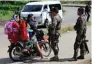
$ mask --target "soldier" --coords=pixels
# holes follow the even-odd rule
[[[77,34],[76,39],[74,46],[74,53],[73,60],[77,61],[75,60],[80,59],[84,59],[84,51],[85,45],[84,41],[86,36],[85,37],[86,31],[86,16],[85,16],[83,7],[82,7],[78,8],[77,14],[79,15],[79,16],[77,20],[75,27],[74,25],[74,29],[75,29]],[[81,56],[77,57],[78,52],[78,48],[80,48],[80,55]]]
[[[90,14],[91,10],[90,2],[88,2],[85,8],[85,13],[87,16],[87,21],[89,21]]]
[[[51,10],[51,14],[52,22],[49,26],[49,31],[48,29],[49,35],[49,41],[51,45],[51,47],[53,50],[55,56],[51,58],[50,57],[50,61],[59,61],[58,53],[59,51],[58,45],[59,39],[58,41],[59,37],[59,34],[60,36],[59,31],[61,27],[61,24],[62,20],[58,13],[58,8],[53,7]]]

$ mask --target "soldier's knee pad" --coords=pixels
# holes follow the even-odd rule
[[[55,44],[51,44],[52,49],[55,49]]]
[[[58,40],[60,35],[61,34],[57,32],[55,35],[56,40]]]
[[[56,45],[55,49],[58,51],[59,51],[59,49]]]
[[[56,45],[58,44],[59,40],[55,40],[53,44]]]

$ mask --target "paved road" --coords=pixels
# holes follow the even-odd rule
[[[65,25],[69,24],[72,25],[70,24],[75,24],[76,20],[78,16],[77,15],[77,11],[78,7],[64,7],[62,8],[66,11],[63,18],[64,18],[64,21],[61,23]]]
[[[75,24],[78,17],[77,13],[77,9],[80,7],[64,7],[62,8],[66,11],[64,15],[63,14],[64,18],[63,16],[63,20],[62,24],[65,25],[72,25],[70,24],[74,25]],[[90,16],[90,20],[92,20],[91,18]],[[92,7],[91,10],[92,12]]]
[[[56,64],[54,63],[61,64],[80,64],[78,63],[83,64],[87,63],[85,64],[90,64],[90,54],[86,55],[86,59],[82,60],[74,61],[70,62],[68,61],[73,55],[73,45],[75,40],[76,34],[76,32],[74,31],[69,32],[64,34],[63,33],[61,38],[60,36],[60,40],[59,44],[60,50],[59,54],[60,60],[59,62],[49,62],[49,58],[53,56],[53,53],[51,53],[50,57],[43,59],[42,60],[38,58],[33,61],[32,64]],[[10,44],[9,43],[7,39],[7,35],[6,37],[3,33],[3,28],[0,28],[1,32],[0,30],[0,42],[1,40],[0,47],[0,52],[1,50],[0,55],[0,63],[7,63],[16,64],[16,63],[21,64],[25,64],[22,62],[15,62],[15,63],[11,61],[9,58],[7,51],[8,48],[6,47]],[[91,33],[91,27],[88,27],[87,34],[87,39],[90,41],[87,43],[89,47],[89,49],[91,49],[91,45],[90,47],[91,43],[91,35],[90,37]],[[31,63],[30,61],[29,63]],[[83,63],[84,61],[85,63]]]

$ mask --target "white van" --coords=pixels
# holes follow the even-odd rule
[[[21,11],[20,15],[21,13],[21,17],[25,17],[25,19],[28,15],[29,14],[33,14],[35,17],[36,22],[37,20],[38,25],[41,25],[48,26],[49,23],[51,23],[51,18],[49,14],[51,8],[53,7],[57,7],[59,10],[59,14],[61,17],[62,19],[62,7],[60,1],[44,1],[40,2],[31,2],[26,4]]]

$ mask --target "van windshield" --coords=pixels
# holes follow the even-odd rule
[[[34,12],[41,11],[42,7],[42,5],[26,5],[22,11],[23,12]]]
[[[59,4],[50,4],[49,6],[51,11],[52,6],[53,7],[57,7],[59,11],[60,9],[61,11],[61,5]]]

